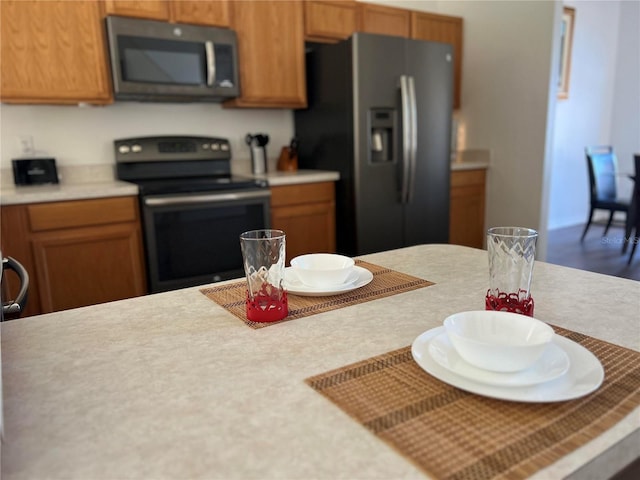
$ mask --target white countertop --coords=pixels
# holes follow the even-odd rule
[[[490,165],[490,158],[491,154],[490,150],[484,149],[472,149],[468,150],[464,150],[455,152],[452,154],[451,167],[452,171],[461,170],[466,170],[487,169]]]
[[[40,185],[36,186],[4,187],[0,190],[0,204],[5,205],[28,204],[34,203],[64,201],[71,200],[86,200],[90,199],[123,196],[133,196],[138,195],[138,187],[131,183],[114,180],[91,183],[85,183],[73,184],[65,183],[54,185]]]
[[[303,382],[308,377],[408,345],[421,333],[440,324],[446,316],[457,311],[483,309],[488,278],[486,251],[450,245],[425,245],[360,257],[368,261],[435,282],[434,286],[254,330],[200,293],[197,287],[11,321],[1,324],[5,430],[2,457],[2,480],[45,478],[113,479],[118,478],[322,479],[425,478],[423,472]],[[540,319],[639,351],[640,282],[536,262],[532,289]],[[577,470],[580,478],[606,478],[637,456],[640,407],[605,433],[532,477],[540,479],[562,478]]]
[[[0,187],[0,205],[10,205],[98,198],[133,195],[138,195],[138,186],[132,183],[115,180],[112,166],[107,166],[100,168],[96,167],[84,168],[72,168],[65,170],[65,174],[61,176],[60,183],[55,185],[22,186],[18,187],[5,181]],[[315,170],[300,170],[293,172],[284,172],[276,171],[261,175],[252,175],[245,172],[239,172],[246,176],[267,180],[270,186],[276,186],[331,181],[336,181],[340,178],[338,172]]]
[[[9,205],[100,198],[119,196],[138,195],[138,187],[134,184],[116,180],[113,171],[113,165],[99,165],[95,166],[60,167],[61,175],[60,183],[56,185],[28,186],[17,187],[10,182],[9,172],[3,172],[3,180],[0,186],[0,205]],[[240,163],[242,169],[234,171],[235,173],[259,179],[266,179],[270,186],[278,186],[331,181],[338,181],[340,177],[339,173],[334,171],[314,170],[301,169],[293,172],[275,171],[270,171],[265,174],[253,175],[246,171],[247,165]],[[489,165],[488,151],[470,151],[465,153],[460,152],[454,156],[451,165],[451,170],[486,169]]]
[[[7,172],[2,172],[2,182],[0,186],[0,205],[10,205],[75,200],[80,200],[110,197],[138,195],[138,187],[134,184],[117,180],[115,178],[113,165],[85,165],[73,167],[58,167],[60,184],[44,185],[16,186],[12,183],[12,176]]]

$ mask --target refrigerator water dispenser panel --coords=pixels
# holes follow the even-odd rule
[[[393,140],[395,135],[395,110],[390,108],[373,108],[369,110],[370,158],[370,163],[390,163],[394,162],[394,144]]]

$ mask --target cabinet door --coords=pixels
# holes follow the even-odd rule
[[[165,0],[105,0],[105,9],[107,14],[112,15],[116,15],[168,21],[170,17],[169,1]]]
[[[338,40],[345,39],[352,35],[357,29],[357,6],[355,1],[349,0],[338,1],[334,0],[306,0],[304,13],[305,17],[305,39],[309,41],[317,41]]]
[[[171,4],[172,16],[173,21],[180,23],[197,24],[224,27],[229,27],[230,23],[229,12],[229,0],[212,0],[208,1],[196,0],[183,0],[177,1],[173,0]]]
[[[335,231],[335,195],[333,182],[322,182],[320,183],[304,184],[272,187],[272,207],[271,218],[272,228],[283,230],[286,235],[286,260],[287,264],[296,256],[307,253],[334,253],[336,248]]]
[[[102,26],[101,2],[55,1],[18,1],[4,0],[0,3],[1,57],[1,101],[11,103],[74,103],[83,102],[103,104],[112,102],[111,89],[107,68],[106,48]]]
[[[100,199],[3,206],[0,211],[1,229],[1,245],[3,255],[13,257],[25,267],[29,275],[29,293],[25,311],[22,317],[146,294],[146,283],[141,231],[136,197],[114,197]],[[15,298],[18,291],[17,277],[7,277],[2,287],[8,287],[7,298]]]
[[[128,298],[145,294],[145,285],[141,252],[141,236],[138,228],[130,224],[115,224],[113,225],[39,233],[33,236],[32,241],[35,260],[37,265],[37,277],[40,288],[40,300],[44,313]]]
[[[450,213],[450,227],[449,240],[451,244],[463,245],[483,249],[485,237],[484,219],[485,215],[485,170],[468,170],[466,171],[452,171],[451,176]]]
[[[306,92],[304,62],[303,3],[299,1],[247,1],[231,2],[232,28],[237,32],[239,48],[239,72],[241,84],[241,97],[224,103],[226,107],[298,108],[306,106]]]
[[[359,16],[360,26],[359,31],[363,32],[406,37],[410,37],[410,11],[402,9],[371,4],[359,3]]]
[[[463,47],[463,19],[459,17],[454,17],[417,12],[411,12],[411,38],[453,44],[454,56],[454,109],[459,109],[461,105],[462,63]]]
[[[9,205],[0,208],[0,248],[4,257],[10,256],[23,265],[29,276],[29,286],[26,306],[20,317],[24,317],[43,313],[40,305],[38,284],[36,278],[36,271],[34,258],[29,239],[30,233],[26,207],[22,205]],[[3,301],[15,299],[19,291],[19,281],[16,275],[7,271],[2,277],[2,295]]]

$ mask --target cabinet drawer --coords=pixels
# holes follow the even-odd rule
[[[451,172],[451,188],[460,187],[474,185],[485,185],[485,169],[478,169],[476,170],[459,170]]]
[[[304,204],[318,202],[334,202],[334,182],[321,182],[319,183],[311,183],[271,187],[271,206],[275,207]]]
[[[116,197],[103,199],[71,201],[28,205],[27,210],[31,231],[42,231],[65,228],[82,227],[124,222],[132,222],[137,220],[137,197]]]

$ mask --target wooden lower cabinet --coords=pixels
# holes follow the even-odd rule
[[[289,266],[290,259],[305,253],[335,253],[336,245],[335,198],[335,189],[334,182],[320,182],[312,183],[271,187],[272,196],[271,201],[271,220],[272,228],[283,230],[286,234],[286,262]]]
[[[450,222],[449,243],[479,248],[483,248],[485,237],[485,228],[484,224],[485,214],[485,182],[486,172],[483,168],[474,170],[455,170],[451,172],[450,211]]]
[[[111,198],[10,206],[2,207],[2,254],[12,256],[24,265],[30,276],[29,294],[25,316],[33,315],[90,305],[142,295],[146,293],[145,269],[137,197],[116,197]],[[9,294],[17,292],[17,283],[9,281]]]

